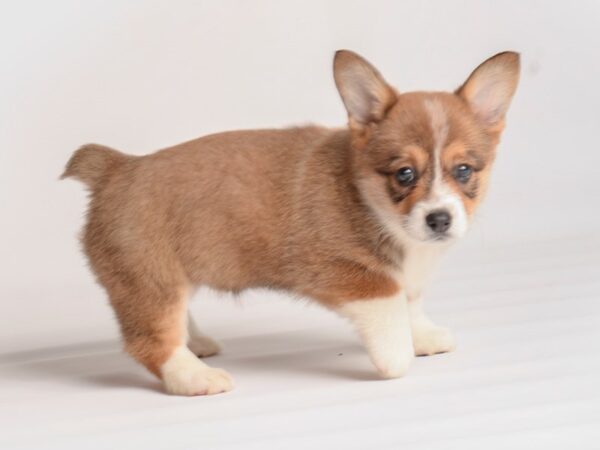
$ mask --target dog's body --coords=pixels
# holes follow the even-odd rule
[[[234,292],[253,287],[272,287],[315,300],[354,322],[376,366],[385,378],[404,374],[414,354],[430,354],[453,349],[452,335],[427,319],[421,308],[422,288],[437,259],[448,243],[462,234],[484,191],[504,117],[518,77],[518,56],[512,53],[500,54],[478,68],[457,94],[441,93],[396,94],[367,62],[351,52],[338,52],[335,64],[336,82],[349,113],[350,129],[332,130],[318,127],[230,132],[208,136],[142,157],[132,157],[98,145],[83,146],[69,161],[64,176],[75,176],[90,186],[92,197],[83,242],[94,272],[107,291],[120,322],[127,351],[163,380],[168,392],[187,395],[219,393],[233,387],[228,373],[211,368],[195,357],[216,353],[219,347],[190,324],[190,342],[186,328],[187,296],[193,286],[203,285]]]

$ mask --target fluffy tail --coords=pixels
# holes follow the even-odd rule
[[[60,178],[73,177],[83,182],[92,190],[96,188],[116,169],[132,157],[105,146],[94,144],[88,144],[81,147],[72,155],[67,164],[64,172]]]

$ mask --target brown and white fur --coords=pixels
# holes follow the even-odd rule
[[[330,129],[314,126],[276,130],[234,131],[207,136],[144,156],[130,156],[100,145],[87,144],[73,154],[63,175],[84,181],[92,193],[82,242],[98,280],[106,290],[119,321],[126,350],[163,381],[168,393],[186,395],[213,394],[230,390],[234,384],[228,372],[210,367],[198,358],[219,352],[217,344],[188,324],[187,303],[193,288],[202,285],[235,293],[254,286],[281,289],[315,301],[349,319],[358,330],[372,361],[383,378],[404,376],[414,356],[451,351],[456,344],[449,330],[436,326],[422,311],[422,289],[438,258],[451,242],[463,235],[485,191],[506,112],[519,80],[519,55],[512,52],[501,53],[482,63],[456,92],[397,93],[366,60],[350,51],[337,51],[334,61],[334,79],[350,118],[348,129]]]

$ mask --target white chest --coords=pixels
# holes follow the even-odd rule
[[[434,245],[413,245],[405,247],[405,252],[400,271],[397,276],[409,299],[415,299],[421,296],[423,288],[428,282],[437,266],[441,256],[444,250],[444,246]]]

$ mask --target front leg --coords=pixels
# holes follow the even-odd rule
[[[407,371],[414,356],[407,300],[405,295],[398,293],[388,297],[349,301],[336,308],[339,313],[351,321],[359,333],[373,363],[383,378],[395,378],[403,376]]]
[[[408,301],[408,307],[415,355],[420,356],[430,355],[452,351],[455,347],[455,339],[449,329],[437,326],[427,317],[422,308],[422,298],[419,297]]]

